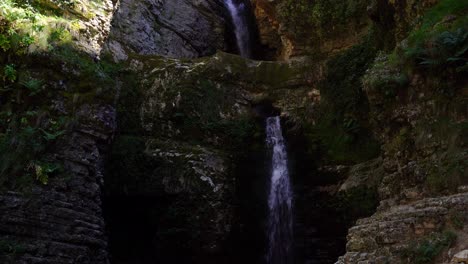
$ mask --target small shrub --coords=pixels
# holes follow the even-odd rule
[[[43,82],[44,81],[32,78],[28,80],[20,82],[20,84],[30,91],[30,96],[33,96],[41,92],[42,88]]]
[[[14,64],[8,64],[4,66],[4,78],[3,76],[4,81],[8,81],[13,82],[17,79],[17,72]]]
[[[422,20],[421,24],[409,34],[408,40],[395,51],[401,55],[401,64],[413,69],[413,68],[427,70],[436,71],[438,76],[442,76],[453,69],[460,73],[464,72],[468,69],[466,55],[468,48],[466,44],[468,39],[468,33],[466,25],[468,22],[467,11],[468,13],[468,2],[455,0],[443,0],[427,11]]]
[[[399,91],[407,86],[409,81],[407,76],[396,66],[392,65],[387,55],[380,54],[376,59],[373,66],[368,70],[362,79],[363,84],[369,96],[371,96],[374,101],[376,99],[385,102],[389,102],[394,100]]]
[[[47,185],[49,181],[49,176],[61,170],[61,166],[55,163],[44,162],[38,161],[33,161],[28,165],[28,169],[33,172],[35,179],[44,185]]]
[[[310,144],[320,146],[331,160],[343,163],[354,163],[370,159],[377,156],[380,149],[377,141],[372,138],[367,121],[368,105],[362,87],[361,79],[367,69],[374,59],[376,54],[374,47],[367,41],[363,43],[355,46],[329,60],[327,64],[328,69],[326,78],[319,85],[320,91],[323,99],[320,105],[318,121],[315,126],[308,127],[306,133]]]
[[[459,69],[465,65],[468,61],[464,55],[466,54],[468,47],[466,44],[468,40],[468,31],[462,28],[459,28],[454,31],[445,31],[429,40],[430,42],[429,47],[420,51],[418,55],[420,61],[419,64],[426,67],[433,69],[450,66]]]
[[[432,262],[443,250],[449,248],[456,239],[456,234],[451,231],[447,230],[441,233],[435,233],[425,238],[418,243],[414,243],[410,245],[407,249],[402,252],[402,257],[408,259],[409,263],[416,264],[428,264]]]
[[[36,124],[39,113],[35,111],[25,111],[27,112],[6,115],[7,119],[5,123],[5,127],[3,134],[0,138],[0,188],[7,187],[12,190],[19,189],[23,189],[29,187],[35,180],[43,184],[47,184],[51,175],[60,171],[60,165],[54,161],[49,160],[42,155],[47,152],[48,147],[55,142],[58,137],[64,133],[63,129],[66,125],[66,121],[58,121],[50,120],[45,124],[40,127]],[[6,155],[2,154],[9,153]]]
[[[452,225],[454,227],[457,229],[462,229],[464,226],[466,219],[467,221],[465,212],[461,211],[458,211],[454,209],[449,212],[449,218]]]
[[[443,157],[441,159],[431,163],[430,165],[429,174],[426,180],[426,185],[431,193],[436,194],[447,192],[452,192],[456,191],[457,187],[461,185],[466,180],[465,175],[466,177],[465,171],[467,167],[467,162],[463,153],[454,153],[452,154],[448,153],[445,155],[440,155]]]
[[[10,38],[6,35],[4,34],[0,34],[0,48],[4,51],[6,52],[7,51],[11,48]]]

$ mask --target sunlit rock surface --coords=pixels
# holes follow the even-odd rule
[[[225,33],[226,25],[222,1],[210,0],[197,1],[185,0],[163,1],[137,1],[125,0],[120,2],[118,8],[114,14],[111,31],[107,47],[117,60],[125,60],[129,53],[152,55],[160,55],[177,58],[191,58],[210,55],[225,48]]]

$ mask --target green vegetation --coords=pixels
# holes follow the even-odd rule
[[[411,131],[408,127],[401,127],[383,148],[384,148],[387,153],[392,156],[397,155],[398,152],[403,151],[410,151],[414,149],[414,140],[412,136]]]
[[[392,102],[400,92],[405,95],[408,84],[408,77],[417,72],[429,72],[429,79],[426,85],[432,87],[434,91],[444,96],[454,96],[459,82],[468,70],[468,61],[467,57],[468,45],[468,5],[467,1],[443,0],[426,12],[421,21],[419,26],[409,33],[407,40],[397,47],[392,55],[386,56],[381,54],[376,60],[373,66],[363,79],[364,84],[370,93],[381,96],[383,102]]]
[[[388,57],[382,54],[379,54],[375,61],[373,66],[366,72],[362,79],[363,84],[366,89],[366,91],[370,96],[375,95],[382,97],[383,103],[393,102],[397,97],[396,97],[399,91],[407,86],[409,81],[407,75],[398,68],[390,64]]]
[[[468,219],[464,211],[462,211],[455,209],[453,209],[449,211],[449,219],[452,226],[457,229],[463,229],[464,225]]]
[[[410,33],[409,38],[409,45],[421,45],[431,37],[448,30],[462,27],[466,27],[468,20],[466,13],[468,10],[468,4],[466,1],[450,0],[441,0],[439,3],[426,12],[419,27]]]
[[[289,28],[294,29],[294,34],[303,34],[313,41],[317,41],[323,38],[330,37],[335,34],[345,33],[350,24],[353,25],[363,23],[366,17],[361,14],[366,13],[367,1],[355,0],[348,0],[344,1],[336,0],[319,0],[315,1],[305,0],[287,0],[280,8],[280,15],[286,22]]]
[[[4,66],[3,79],[4,81],[13,82],[17,79],[17,73],[14,64],[8,64]]]
[[[320,83],[320,89],[323,100],[321,104],[319,119],[316,125],[307,129],[307,135],[311,145],[317,145],[325,150],[327,155],[331,160],[342,163],[353,163],[367,160],[376,156],[379,152],[379,145],[372,137],[367,122],[368,109],[367,102],[362,90],[361,78],[371,63],[375,55],[375,50],[367,42],[350,49],[330,60],[327,65],[328,71],[325,80]]]
[[[13,261],[16,255],[21,254],[25,252],[25,248],[23,245],[16,242],[8,239],[9,238],[0,238],[0,260],[7,261]],[[11,263],[13,262],[9,262],[7,263]]]
[[[239,144],[243,143],[247,136],[252,135],[254,127],[251,121],[247,117],[234,120],[222,118],[220,114],[223,110],[222,108],[229,104],[227,97],[228,91],[226,86],[218,86],[213,82],[206,80],[201,80],[197,85],[193,86],[190,85],[180,92],[183,96],[180,104],[182,107],[178,112],[174,113],[174,120],[176,124],[181,124],[186,134],[190,136],[189,140],[197,140],[195,136],[200,135],[202,140],[207,133],[225,136],[226,138]]]
[[[7,186],[13,189],[27,188],[32,183],[34,179],[43,184],[47,184],[50,176],[60,171],[61,166],[50,158],[42,155],[63,132],[67,122],[65,118],[54,120],[53,118],[45,119],[48,113],[44,112],[30,111],[16,113],[8,112],[0,112],[1,117],[0,126],[6,129],[0,129],[0,151],[2,155],[0,162],[0,188]],[[38,125],[36,124],[41,121],[45,123]]]
[[[421,264],[427,264],[432,263],[435,258],[444,250],[449,248],[456,239],[456,234],[451,231],[447,230],[441,233],[434,233],[426,237],[419,242],[411,244],[407,249],[402,252],[402,257],[408,261],[408,263]]]
[[[9,51],[14,54],[19,55],[27,53],[49,51],[53,49],[58,45],[62,45],[67,43],[71,43],[72,36],[78,34],[79,26],[78,20],[74,20],[66,17],[59,17],[49,12],[52,6],[45,7],[40,4],[41,1],[2,0],[0,1],[0,47],[5,52]],[[63,6],[67,6],[67,1],[55,1],[58,5],[54,8],[59,11]]]
[[[419,27],[418,27],[410,33],[406,44],[395,51],[402,59],[400,63],[409,66],[421,69],[425,69],[437,72],[439,77],[445,77],[444,73],[454,71],[460,74],[465,74],[468,69],[468,61],[465,56],[468,50],[468,3],[465,1],[449,0],[442,0],[435,6],[426,12]]]
[[[467,182],[466,177],[466,169],[468,165],[466,158],[467,154],[462,152],[460,153],[451,153],[449,152],[444,155],[441,155],[441,158],[434,163],[430,164],[429,174],[426,179],[426,185],[431,193],[435,193],[435,194],[447,192],[455,192],[457,189],[457,187]]]
[[[97,63],[87,54],[80,51],[74,46],[73,39],[77,37],[80,30],[80,20],[84,20],[75,2],[70,0],[38,1],[10,0],[0,0],[0,154],[0,189],[6,188],[11,190],[29,188],[33,183],[48,184],[50,177],[61,173],[61,163],[47,154],[54,146],[57,141],[73,127],[74,111],[81,105],[95,99],[108,102],[114,99],[115,75],[120,71],[120,66],[103,60]]]

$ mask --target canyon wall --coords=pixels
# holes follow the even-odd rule
[[[240,256],[231,250],[239,235],[248,233],[240,207],[245,171],[251,173],[258,164],[248,154],[264,153],[264,133],[262,119],[267,115],[281,113],[291,158],[292,178],[298,194],[297,205],[298,251],[305,252],[299,260],[310,261],[324,252],[314,252],[315,225],[324,224],[310,212],[334,216],[333,225],[348,232],[346,249],[339,233],[331,245],[340,249],[322,258],[327,262],[341,254],[338,263],[386,262],[411,263],[420,260],[448,262],[456,252],[467,248],[467,221],[466,128],[466,6],[450,1],[323,1],[251,0],[257,20],[260,41],[267,59],[282,61],[252,61],[216,50],[228,50],[230,29],[222,3],[214,0],[178,1],[109,2],[80,1],[71,6],[55,0],[27,8],[18,5],[2,9],[0,20],[2,77],[0,105],[0,184],[0,261],[8,263],[95,263],[176,260],[189,263],[219,263]],[[125,242],[125,232],[143,234],[147,248],[139,248],[142,243]],[[131,215],[140,205],[146,209],[140,214]],[[261,210],[261,205],[254,204],[249,210]],[[260,238],[256,251],[262,251]]]

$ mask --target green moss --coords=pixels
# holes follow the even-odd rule
[[[293,34],[309,38],[311,42],[315,42],[320,41],[324,38],[329,38],[346,32],[350,25],[358,25],[363,23],[367,18],[361,14],[366,13],[367,2],[358,0],[348,0],[344,1],[334,0],[320,0],[316,1],[302,0],[288,0],[281,4],[279,11],[282,20],[286,22],[287,27],[291,29]]]
[[[19,190],[29,189],[35,184],[47,184],[51,178],[61,173],[61,164],[48,154],[60,137],[72,129],[75,110],[81,105],[92,102],[112,102],[114,98],[115,77],[120,70],[104,60],[98,63],[94,62],[88,55],[80,52],[69,46],[56,47],[53,53],[18,54],[10,49],[2,59],[7,62],[15,60],[15,65],[7,64],[11,69],[0,72],[0,76],[3,81],[0,87],[0,154],[0,189]],[[67,89],[62,89],[65,84]]]
[[[409,151],[414,150],[414,141],[412,137],[411,132],[408,127],[403,127],[399,129],[399,130],[389,141],[384,147],[385,150],[388,154],[393,156],[397,154],[398,152],[403,151]]]
[[[416,45],[420,44],[433,34],[437,34],[450,28],[457,27],[464,25],[468,22],[468,18],[466,17],[466,13],[468,10],[468,4],[466,1],[450,0],[441,0],[438,4],[433,7],[424,14],[420,27],[410,33],[409,39],[410,45]],[[456,23],[443,23],[442,21],[447,18],[448,15],[458,16]]]
[[[323,99],[319,111],[319,119],[315,126],[309,127],[307,133],[311,145],[318,145],[322,148],[329,160],[342,163],[354,163],[370,159],[378,155],[379,151],[379,146],[377,142],[373,140],[367,122],[368,109],[367,102],[362,90],[361,78],[372,61],[375,55],[375,51],[369,43],[364,43],[348,50],[331,59],[327,64],[328,69],[326,79],[319,84],[321,94]]]
[[[375,104],[377,101],[381,101],[386,104],[394,102],[400,92],[404,89],[406,89],[409,82],[408,76],[400,70],[398,66],[393,65],[388,57],[381,54],[376,58],[374,63],[363,77],[362,81],[368,95],[369,97],[374,95],[380,98],[373,98]]]

